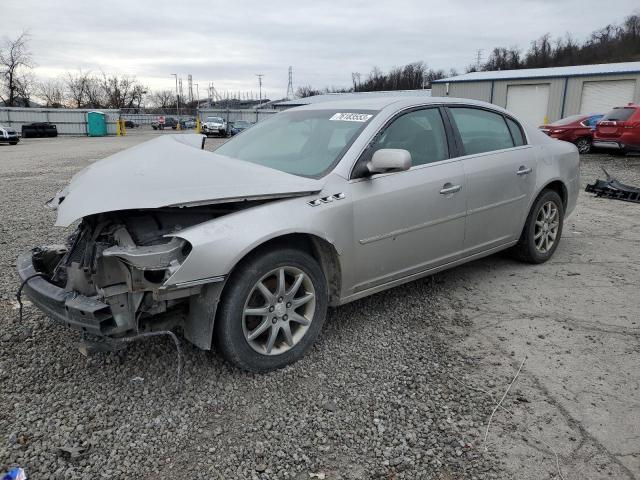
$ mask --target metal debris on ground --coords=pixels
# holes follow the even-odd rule
[[[624,184],[620,182],[616,179],[610,176],[608,172],[603,167],[602,169],[606,176],[606,180],[597,179],[594,184],[588,184],[585,189],[586,192],[594,194],[599,197],[606,197],[626,201],[637,203],[640,203],[640,188]]]
[[[74,460],[82,458],[88,454],[90,450],[90,446],[86,447],[73,447],[61,446],[57,448],[60,456],[67,460]]]

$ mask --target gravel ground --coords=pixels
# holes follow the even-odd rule
[[[493,374],[473,349],[461,348],[475,324],[465,309],[464,284],[456,283],[454,272],[438,275],[330,311],[321,338],[301,362],[268,375],[252,375],[231,368],[215,354],[197,350],[184,342],[185,365],[184,382],[177,392],[175,386],[176,353],[169,339],[156,338],[129,346],[127,351],[84,357],[76,350],[79,335],[46,319],[36,308],[26,306],[23,324],[17,322],[15,257],[35,244],[60,242],[66,232],[52,228],[54,217],[42,204],[88,162],[151,138],[147,133],[121,138],[69,138],[28,140],[15,147],[0,146],[0,188],[3,193],[0,208],[0,322],[0,435],[0,471],[15,465],[23,466],[31,478],[180,478],[405,479],[512,478],[527,463],[515,465],[492,449],[485,453],[482,438],[494,404],[484,390],[500,395],[510,380],[516,358],[492,359],[491,369],[502,365],[506,370]],[[617,159],[614,164],[636,173],[623,179],[639,184],[637,161]],[[600,156],[587,156],[585,178],[592,181]],[[500,438],[509,438],[509,431],[499,422]],[[509,400],[506,408],[517,408],[517,400]]]

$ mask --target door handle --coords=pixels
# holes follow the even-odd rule
[[[532,172],[532,168],[528,168],[524,166],[520,166],[516,173],[516,174],[520,176],[526,175]]]
[[[443,195],[445,195],[455,193],[461,190],[461,185],[452,185],[452,184],[448,182],[449,183],[445,183],[439,193]]]

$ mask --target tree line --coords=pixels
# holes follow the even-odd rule
[[[32,105],[32,99],[37,98],[40,104],[46,107],[59,108],[67,107],[72,108],[141,108],[142,101],[146,99],[161,107],[175,107],[177,97],[170,91],[160,91],[152,93],[133,76],[79,71],[66,73],[58,78],[37,80],[32,73],[34,65],[33,57],[28,45],[29,35],[26,31],[14,39],[4,39],[0,46],[0,103],[14,107],[19,106],[28,107]]]
[[[524,53],[517,47],[497,47],[492,50],[486,62],[479,65],[471,65],[467,68],[467,72],[476,71],[490,71],[514,69],[536,68],[636,61],[640,61],[640,14],[635,13],[626,17],[621,24],[611,24],[595,31],[583,42],[578,42],[569,32],[563,37],[553,39],[549,33],[543,35],[539,38],[531,42],[529,47]]]

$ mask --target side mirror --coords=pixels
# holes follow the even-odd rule
[[[367,169],[371,174],[378,173],[382,173],[396,171],[404,171],[411,168],[412,162],[411,155],[409,151],[402,149],[381,149],[374,152],[370,162],[367,163]]]

